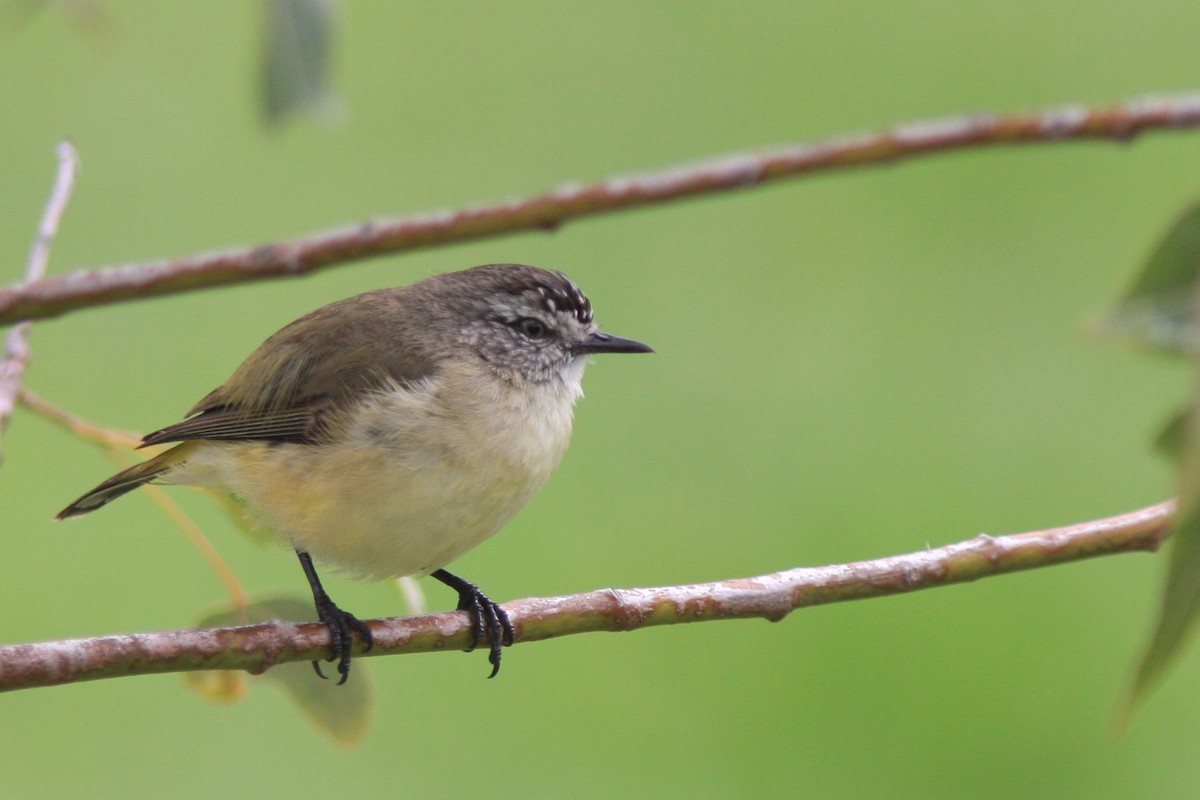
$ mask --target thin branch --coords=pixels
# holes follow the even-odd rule
[[[89,270],[0,291],[0,324],[26,319],[53,317],[76,309],[246,281],[297,275],[352,261],[522,231],[553,230],[571,219],[724,191],[739,190],[831,169],[880,164],[918,156],[973,147],[1090,139],[1128,141],[1143,130],[1192,128],[1200,124],[1200,93],[1174,97],[1139,99],[1106,108],[1075,106],[1004,116],[986,114],[906,124],[882,133],[860,134],[752,153],[729,155],[691,165],[626,177],[615,177],[588,186],[571,185],[534,197],[475,207],[360,223],[337,230],[258,247],[142,264]]]
[[[228,564],[200,527],[185,513],[180,505],[164,490],[159,486],[148,484],[143,487],[157,506],[179,529],[213,571],[229,595],[234,608],[240,611],[244,611],[249,602],[249,597]],[[240,621],[246,621],[244,614]]]
[[[43,279],[54,237],[71,196],[78,165],[77,153],[69,142],[64,141],[56,148],[59,161],[57,176],[29,255],[23,285],[27,286]],[[2,434],[13,412],[23,376],[30,358],[28,343],[29,322],[21,321],[16,324],[8,334],[0,364],[0,434]]]
[[[683,586],[620,590],[609,589],[571,596],[519,600],[505,605],[516,629],[517,643],[593,631],[629,631],[644,627],[721,619],[761,617],[778,622],[795,608],[881,596],[970,581],[984,577],[1123,552],[1156,550],[1168,535],[1175,509],[1171,501],[1126,514],[1061,528],[997,537],[981,535],[960,543],[882,559],[816,568],[799,568],[757,577]],[[274,622],[242,627],[176,631],[58,641],[0,647],[0,691],[131,675],[211,669],[238,669],[259,673],[278,663],[327,657],[330,635],[323,624]],[[371,656],[463,648],[470,630],[463,612],[422,616],[374,620],[369,623],[375,641]]]
[[[138,434],[102,427],[45,400],[27,388],[21,387],[18,394],[19,401],[29,409],[80,437],[102,447],[109,456],[123,468],[133,462],[124,453],[141,449],[142,437]],[[215,547],[199,527],[183,510],[176,501],[159,486],[145,485],[144,489],[153,501],[176,525],[214,572],[229,593],[234,607],[240,610],[245,609],[249,601],[247,594]],[[223,503],[223,496],[214,494],[214,498]],[[148,448],[146,452],[154,452],[161,448]]]
[[[111,451],[127,450],[131,452],[139,450],[142,440],[141,434],[100,426],[47,401],[26,387],[21,387],[18,392],[18,398],[22,404],[39,415],[77,436]],[[147,448],[148,452],[153,452],[153,448]]]

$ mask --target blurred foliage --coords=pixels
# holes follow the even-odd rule
[[[349,746],[359,744],[369,731],[374,708],[375,683],[366,659],[360,658],[354,661],[353,680],[339,686],[336,680],[321,680],[308,663],[284,663],[271,668],[260,676],[244,676],[226,671],[213,671],[184,674],[185,683],[206,697],[217,702],[231,702],[244,698],[248,684],[264,682],[281,686],[315,726],[340,744]],[[276,597],[206,615],[196,623],[196,627],[214,627],[253,624],[269,620],[311,621],[313,617],[312,603],[291,598]]]
[[[1179,508],[1170,546],[1170,567],[1154,634],[1142,657],[1121,714],[1125,721],[1150,687],[1163,677],[1170,663],[1177,658],[1200,613],[1200,429],[1197,425],[1197,402],[1194,398],[1191,407],[1171,418],[1156,441],[1157,448],[1171,458],[1179,470]],[[1200,221],[1200,203],[1189,207],[1167,232],[1132,285],[1122,297],[1104,327],[1148,347],[1174,355],[1195,356],[1200,353]]]
[[[1200,203],[1191,206],[1179,217],[1158,245],[1131,286],[1120,299],[1115,309],[1102,326],[1103,330],[1162,352],[1192,356],[1200,354],[1200,316],[1197,312],[1197,304],[1200,299]]]
[[[330,111],[337,103],[329,87],[333,14],[330,0],[266,0],[266,24],[264,34],[261,85],[261,105],[264,118],[270,124],[277,124],[288,115],[301,111]]]

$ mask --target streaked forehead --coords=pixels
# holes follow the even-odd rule
[[[537,282],[534,287],[540,298],[543,308],[551,314],[565,313],[575,316],[581,323],[590,324],[593,319],[593,311],[589,300],[571,279],[561,272],[548,273],[546,278]]]

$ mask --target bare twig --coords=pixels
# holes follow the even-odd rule
[[[18,392],[18,398],[22,404],[39,415],[81,438],[101,446],[108,450],[119,450],[134,451],[140,448],[142,436],[133,432],[102,427],[45,400],[26,387],[21,387]]]
[[[24,406],[82,438],[99,445],[123,468],[133,462],[125,451],[141,450],[142,437],[134,433],[107,428],[88,421],[43,399],[26,387],[20,387],[18,398]],[[248,603],[248,597],[228,565],[201,529],[165,491],[155,485],[147,485],[143,487],[152,500],[176,525],[209,565],[229,593],[235,609],[244,609]],[[161,449],[151,447],[146,452]]]
[[[999,537],[981,536],[948,546],[889,558],[816,568],[800,568],[758,577],[684,586],[620,590],[610,589],[563,597],[525,599],[506,604],[520,643],[591,631],[627,631],[649,626],[722,619],[761,617],[778,621],[795,608],[880,596],[969,581],[988,576],[1122,552],[1157,550],[1169,532],[1175,504],[1167,502],[1115,517],[1054,529]],[[259,673],[278,663],[324,658],[328,655],[329,635],[324,624],[272,622],[244,627],[163,632],[60,641],[0,647],[0,691],[130,675],[209,669],[238,669]],[[455,612],[424,616],[370,621],[375,646],[369,656],[463,648],[471,632],[464,613]]]
[[[59,163],[56,179],[29,256],[23,286],[35,283],[44,277],[49,251],[72,192],[78,163],[76,151],[68,141],[59,143],[57,151]],[[13,411],[23,375],[30,357],[28,342],[29,321],[21,321],[14,326],[7,336],[3,356],[0,360],[0,434],[4,430]]]
[[[148,484],[142,487],[165,515],[176,525],[213,571],[230,596],[233,606],[240,611],[244,611],[249,602],[248,596],[228,564],[200,527],[187,515],[179,504],[159,486]],[[239,621],[246,621],[244,615]]]
[[[533,229],[551,230],[576,218],[718,192],[751,188],[772,181],[831,169],[880,164],[922,155],[973,147],[1089,139],[1128,140],[1144,130],[1197,127],[1200,123],[1200,93],[1175,97],[1132,100],[1109,108],[1068,107],[1004,116],[985,114],[902,125],[887,132],[846,136],[808,144],[796,144],[762,152],[730,155],[692,165],[626,177],[616,177],[591,185],[569,185],[539,196],[471,208],[361,223],[341,229],[259,247],[136,265],[88,270],[0,291],[0,323],[57,316],[75,309],[233,283],[300,274],[351,261]]]

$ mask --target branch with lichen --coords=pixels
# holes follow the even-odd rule
[[[607,589],[569,596],[525,599],[504,604],[516,630],[516,644],[593,631],[630,631],[646,627],[713,620],[759,617],[778,622],[797,608],[896,594],[965,582],[1001,574],[1125,552],[1154,551],[1164,542],[1173,521],[1174,503],[1166,502],[1119,516],[1059,528],[995,537],[982,535],[954,544],[886,558],[822,567],[792,569],[763,576],[692,585],[635,589]],[[0,646],[0,691],[125,676],[201,670],[243,670],[258,674],[277,664],[325,658],[331,641],[324,624],[275,621],[250,626],[174,631]],[[412,617],[369,620],[375,647],[365,654],[359,641],[355,655],[373,657],[464,648],[472,632],[464,612],[453,612]]]
[[[57,316],[77,309],[247,281],[298,275],[359,260],[529,230],[554,230],[569,220],[721,192],[750,188],[834,169],[876,165],[967,148],[1096,139],[1126,142],[1143,131],[1193,128],[1200,125],[1200,93],[1180,96],[1138,99],[1104,108],[1070,106],[1022,114],[984,114],[905,124],[883,132],[858,134],[720,157],[690,165],[623,177],[615,177],[588,185],[571,185],[525,199],[360,223],[336,230],[261,246],[142,264],[86,270],[0,290],[0,324]]]

